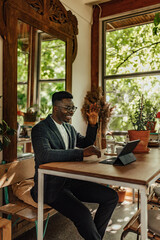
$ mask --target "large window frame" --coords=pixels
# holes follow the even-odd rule
[[[64,42],[65,49],[64,53],[66,57],[66,48],[67,50],[66,42],[62,41],[61,39],[57,39],[56,37],[47,35],[49,36],[47,40],[42,37],[44,33],[43,32],[39,32],[38,34],[38,38],[37,61],[37,76],[36,93],[36,100],[41,110],[41,100],[40,96],[41,90],[41,84],[46,83],[56,83],[54,84],[62,83],[64,86],[65,87],[61,90],[67,90],[66,87],[66,63],[65,59],[63,63],[64,67],[64,77],[62,78],[46,78],[48,79],[41,78],[41,58],[42,42],[45,41],[59,40],[63,42]],[[44,118],[44,116],[41,117]],[[47,104],[50,105],[52,104]],[[50,100],[51,102],[51,99]]]
[[[121,78],[125,79],[130,78],[144,77],[149,76],[155,76],[160,75],[160,70],[150,71],[141,72],[137,72],[131,73],[123,74],[107,75],[106,72],[106,65],[105,67],[106,61],[106,24],[109,23],[116,21],[133,17],[149,13],[152,13],[160,11],[160,9],[151,9],[153,10],[149,10],[140,12],[136,12],[132,14],[128,14],[119,16],[115,16],[109,17],[106,19],[102,21],[102,56],[101,54],[102,60],[101,70],[102,72],[102,86],[104,93],[105,97],[109,92],[106,92],[106,87],[107,81],[112,80],[121,79]]]

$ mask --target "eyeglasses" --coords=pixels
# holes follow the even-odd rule
[[[58,106],[57,104],[57,107],[63,108],[68,112],[75,112],[77,108],[78,107],[72,106],[73,107],[69,106],[65,106],[67,107],[63,106]]]

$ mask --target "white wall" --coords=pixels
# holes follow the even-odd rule
[[[78,50],[76,58],[73,64],[72,90],[73,95],[74,99],[73,99],[75,104],[78,108],[73,118],[72,122],[77,131],[78,131],[82,134],[85,134],[86,128],[86,124],[83,119],[81,114],[81,110],[86,92],[90,90],[91,84],[91,31],[92,11],[92,7],[88,6],[83,3],[83,0],[61,0],[62,4],[64,5],[67,10],[71,10],[73,14],[77,17],[78,23],[78,28],[79,32],[77,37],[78,43]]]

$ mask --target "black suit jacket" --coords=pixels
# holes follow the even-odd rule
[[[69,139],[69,149],[65,150],[65,145],[60,133],[58,129],[52,119],[50,114],[48,117],[33,127],[31,136],[32,138],[32,143],[35,155],[35,174],[34,178],[35,184],[31,191],[31,194],[34,200],[37,202],[38,192],[38,168],[40,164],[51,162],[55,162],[78,161],[83,161],[83,149],[81,149],[93,144],[95,140],[97,131],[97,124],[94,128],[89,125],[88,126],[85,138],[81,134],[76,132],[75,128],[71,125],[67,123],[63,123],[68,135]],[[57,192],[62,188],[64,184],[66,179],[62,177],[58,177],[49,175],[44,175],[44,202],[49,203],[53,201],[56,197]]]

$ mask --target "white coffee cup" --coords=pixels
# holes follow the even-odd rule
[[[121,152],[123,148],[124,147],[120,146],[116,148],[116,152],[118,156]]]

